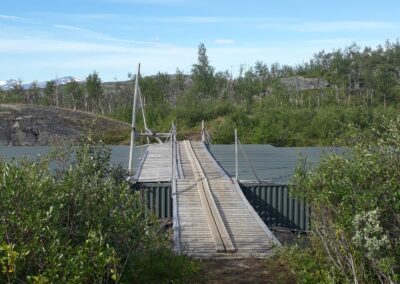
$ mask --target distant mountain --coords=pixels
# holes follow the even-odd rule
[[[83,83],[86,80],[71,76],[64,76],[66,77],[57,78],[52,81],[56,81],[56,85],[64,85],[74,80],[75,81],[79,83]],[[4,80],[0,80],[0,89],[5,90],[11,90],[17,83],[18,85],[18,81],[14,79],[10,79],[5,81]],[[32,83],[22,83],[22,88],[25,90],[31,89],[33,86],[34,82],[30,82]],[[48,81],[38,82],[36,80],[37,87],[40,88],[45,88]]]
[[[0,80],[0,89],[7,90],[11,89],[13,85],[17,84],[17,80],[11,79],[5,81],[4,80]]]

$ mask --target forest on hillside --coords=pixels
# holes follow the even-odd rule
[[[384,120],[397,117],[400,98],[400,41],[392,42],[386,41],[383,46],[362,48],[356,44],[330,52],[322,51],[315,54],[308,62],[295,66],[281,65],[277,63],[267,64],[259,60],[251,67],[241,66],[237,78],[229,71],[216,71],[210,61],[204,44],[198,44],[198,61],[192,65],[191,74],[184,74],[178,67],[175,74],[159,73],[155,75],[140,78],[140,86],[144,99],[144,103],[148,125],[158,131],[168,131],[173,120],[177,125],[179,135],[186,136],[199,130],[201,120],[205,120],[215,143],[233,143],[233,130],[237,127],[242,143],[265,143],[282,146],[350,145],[354,132],[361,132],[367,137],[372,134],[374,129],[378,129]],[[9,91],[0,91],[0,103],[27,103],[63,107],[92,112],[130,122],[132,109],[134,75],[128,74],[127,81],[103,82],[96,71],[86,77],[86,83],[70,82],[64,85],[57,85],[55,81],[49,81],[44,89],[40,89],[35,82],[29,90],[23,89],[20,80]],[[138,117],[140,125],[142,117]]]

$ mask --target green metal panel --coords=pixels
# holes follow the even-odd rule
[[[135,190],[140,190],[143,199],[145,203],[145,207],[159,218],[161,219],[166,218],[172,218],[172,207],[171,188],[170,183],[141,183],[134,186]]]
[[[291,197],[290,197],[287,185],[268,184],[250,183],[240,184],[240,185],[244,194],[250,203],[263,220],[268,226],[276,226],[305,231],[309,231],[309,210],[307,204],[302,200],[297,200]]]
[[[247,199],[264,222],[269,226],[276,226],[305,231],[309,231],[309,210],[307,204],[301,200],[296,200],[289,196],[289,191],[287,185],[266,184],[252,183],[240,184],[242,190]],[[144,199],[146,207],[159,218],[168,218],[172,217],[172,204],[171,187],[169,183],[143,183],[135,185],[135,188],[141,191],[142,198]]]

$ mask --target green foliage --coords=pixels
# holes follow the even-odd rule
[[[309,62],[296,66],[281,66],[278,62],[268,64],[257,60],[254,65],[247,68],[240,66],[239,75],[235,78],[229,70],[215,71],[209,60],[205,45],[201,43],[198,48],[198,61],[192,65],[191,75],[186,75],[178,69],[175,76],[160,72],[152,76],[140,77],[140,87],[146,114],[148,127],[158,131],[169,131],[172,121],[176,122],[180,134],[191,134],[200,131],[201,120],[205,120],[216,143],[233,143],[233,131],[236,127],[243,143],[268,143],[277,146],[309,146],[352,145],[352,134],[355,130],[363,132],[365,137],[372,136],[371,128],[378,129],[383,115],[391,119],[397,115],[400,99],[400,81],[397,68],[400,64],[400,42],[385,42],[383,47],[361,49],[357,44],[331,52],[320,51]],[[0,94],[0,102],[37,103],[60,106],[100,113],[131,123],[134,77],[130,73],[128,81],[102,83],[97,71],[87,77],[85,96],[82,92],[82,86],[74,82],[55,88],[54,82],[49,82],[42,101],[38,90],[22,90],[20,81],[14,89]],[[327,84],[309,86],[305,83],[308,77]],[[294,76],[293,82],[304,81],[294,86],[281,79]],[[137,121],[137,129],[143,129],[142,115],[138,112]]]
[[[89,74],[87,78],[86,79],[86,90],[91,104],[90,106],[91,110],[95,112],[97,107],[98,107],[99,103],[100,96],[102,95],[103,89],[101,84],[101,80],[97,72],[95,70],[93,73]]]
[[[30,89],[27,93],[26,98],[27,98],[25,102],[26,103],[37,103],[39,102],[40,94],[40,90],[38,87],[38,82],[36,81],[34,81]]]
[[[294,194],[298,197],[306,198],[311,207],[311,213],[312,226],[315,236],[311,251],[304,254],[304,258],[296,260],[293,255],[289,258],[296,262],[298,270],[308,269],[305,259],[312,256],[321,261],[320,269],[328,273],[330,278],[338,282],[349,282],[368,283],[373,282],[394,283],[400,281],[400,238],[400,174],[400,118],[385,122],[380,131],[375,133],[376,140],[370,144],[362,140],[348,155],[331,155],[322,160],[315,170],[309,170],[302,166],[298,168],[292,188]]]
[[[164,248],[151,249],[141,254],[136,255],[133,261],[138,268],[129,276],[133,282],[138,283],[191,283],[199,281],[198,275],[200,268],[198,263],[182,255],[173,255],[169,249],[164,247]]]
[[[289,246],[282,249],[277,253],[277,259],[287,264],[291,271],[294,275],[298,283],[305,283],[309,284],[314,283],[340,283],[343,279],[340,273],[332,276],[330,272],[331,266],[322,253],[323,249],[320,243],[311,237],[311,246],[308,248],[303,248],[298,245]]]
[[[238,128],[238,133],[243,143],[252,143],[271,144],[277,146],[297,146],[352,145],[354,131],[361,132],[367,137],[372,135],[372,128],[376,129],[380,127],[384,115],[389,118],[394,118],[397,114],[396,108],[390,107],[385,108],[381,107],[377,107],[373,109],[361,107],[346,107],[331,105],[319,109],[303,107],[299,108],[288,104],[276,105],[276,97],[269,97],[262,100],[263,106],[256,106],[255,108],[248,110],[244,107],[234,107],[230,106],[230,110],[223,114],[225,120],[218,120],[207,124],[211,124],[211,129],[215,143],[230,144],[233,140],[233,130]],[[198,116],[192,119],[192,125],[199,125],[198,119],[200,119],[203,109],[200,104]],[[216,106],[210,105],[207,110],[213,110]],[[210,114],[206,116],[214,119]],[[208,113],[205,109],[203,113]],[[185,111],[190,108],[184,108]]]
[[[22,97],[24,92],[23,93],[22,80],[20,79],[18,79],[17,82],[14,83],[11,88],[10,92],[16,97]]]
[[[4,243],[0,245],[0,264],[1,272],[4,278],[4,281],[10,282],[15,281],[16,261],[19,256],[19,253],[15,251],[15,245],[13,244],[8,244]]]
[[[121,169],[110,165],[110,150],[101,144],[93,143],[90,139],[74,149],[65,151],[60,148],[53,155],[52,159],[44,158],[35,162],[25,160],[8,162],[0,161],[0,282],[67,283],[102,283],[121,282],[128,283],[148,277],[152,282],[169,281],[180,279],[184,282],[195,274],[195,269],[190,270],[181,263],[185,262],[192,263],[190,267],[196,267],[196,263],[192,262],[185,257],[176,257],[170,249],[166,239],[157,235],[157,221],[146,212],[138,193],[131,190]],[[48,169],[50,161],[56,166],[55,172]],[[151,276],[141,274],[154,271],[155,275]],[[71,152],[74,158],[69,161]],[[160,262],[168,265],[156,265]]]
[[[215,93],[216,89],[215,88],[214,67],[209,64],[209,62],[205,45],[202,43],[200,43],[198,49],[198,60],[197,64],[193,64],[192,69],[192,78],[194,83],[193,90],[196,95],[196,97],[201,98],[207,98],[212,97]]]
[[[73,106],[76,111],[77,108],[82,108],[81,102],[83,97],[83,91],[80,85],[74,80],[72,80],[72,81],[66,84],[65,88],[66,94],[72,97],[73,102]]]
[[[44,90],[44,99],[45,105],[51,105],[55,104],[56,86],[56,82],[52,80],[53,81],[48,81]]]
[[[119,107],[116,110],[110,114],[110,117],[119,120],[129,123],[131,123],[132,117],[132,106],[130,105],[124,105]]]

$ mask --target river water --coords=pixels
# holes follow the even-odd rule
[[[311,147],[274,147],[270,145],[244,145],[239,150],[238,156],[239,164],[239,180],[266,180],[277,183],[286,184],[290,180],[301,157],[307,158],[308,166],[316,166],[322,157],[333,153],[342,154],[345,150],[341,148]],[[10,147],[0,146],[0,157],[6,160],[19,159],[25,156],[32,160],[37,159],[39,156],[48,154],[50,150],[55,148],[47,146],[12,146]],[[231,176],[235,176],[235,150],[234,145],[211,145],[210,150],[216,159],[220,164]],[[129,157],[129,146],[111,145],[111,162],[115,164],[119,164],[127,169]],[[136,147],[134,154],[134,169],[138,162],[139,158],[146,149],[146,147]]]

